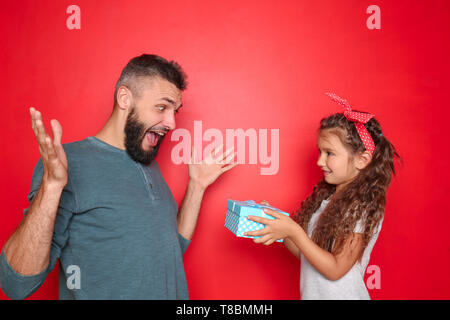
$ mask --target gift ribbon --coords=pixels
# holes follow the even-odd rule
[[[340,97],[333,93],[326,93],[332,100],[340,104],[345,108],[344,115],[348,120],[354,123],[360,137],[366,149],[373,155],[375,149],[375,145],[372,138],[370,134],[365,127],[364,124],[368,122],[375,115],[368,113],[364,113],[353,111],[351,106],[348,101]]]

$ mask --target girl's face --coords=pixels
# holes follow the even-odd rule
[[[340,190],[343,187],[354,179],[358,175],[359,171],[357,167],[359,165],[355,162],[356,157],[352,157],[347,148],[343,145],[338,136],[326,130],[322,130],[319,134],[318,139],[318,146],[320,154],[318,159],[317,164],[324,172],[324,178],[327,183],[336,185],[336,191]]]

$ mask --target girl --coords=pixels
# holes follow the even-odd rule
[[[285,247],[301,260],[300,289],[302,299],[371,299],[364,283],[364,276],[371,252],[379,234],[384,216],[387,189],[394,173],[394,156],[399,157],[394,147],[382,133],[380,125],[372,114],[352,110],[347,101],[333,94],[327,94],[335,101],[344,106],[346,112],[334,114],[321,120],[318,138],[318,148],[320,153],[317,164],[323,171],[325,177],[314,187],[311,195],[304,200],[292,219],[275,211],[265,209],[266,213],[274,217],[274,220],[251,216],[247,219],[266,224],[265,228],[258,231],[246,232],[250,236],[261,236],[253,242],[268,245],[279,239],[284,239]]]

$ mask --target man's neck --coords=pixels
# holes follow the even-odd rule
[[[125,146],[124,139],[125,141],[124,126],[125,122],[117,115],[117,112],[113,112],[113,113],[108,120],[104,126],[95,136],[98,139],[119,149],[125,150]]]

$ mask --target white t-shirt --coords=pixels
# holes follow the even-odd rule
[[[371,300],[364,282],[364,274],[369,261],[371,252],[381,230],[382,220],[377,231],[371,239],[365,249],[361,262],[357,261],[353,267],[342,277],[335,281],[328,280],[310,264],[303,254],[301,255],[300,290],[302,300]],[[311,237],[319,217],[329,202],[329,200],[323,200],[319,209],[311,217],[308,227],[308,236]],[[358,222],[353,232],[358,233],[363,233],[364,227]]]

